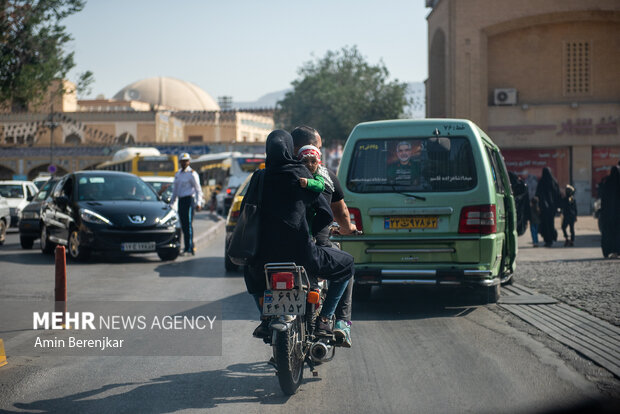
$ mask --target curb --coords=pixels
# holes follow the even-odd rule
[[[2,339],[0,339],[0,368],[8,363],[7,360],[5,352],[4,344]]]
[[[194,245],[197,246],[205,244],[210,240],[215,237],[215,236],[221,229],[225,227],[226,220],[224,218],[213,213],[210,213],[211,217],[216,217],[217,221],[203,233],[196,237],[194,241]]]

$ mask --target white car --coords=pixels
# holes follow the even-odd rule
[[[173,189],[174,177],[162,176],[141,176],[140,178],[147,183],[151,185],[164,201],[168,203],[171,199]],[[172,206],[174,210],[178,211],[178,199],[173,206]]]
[[[11,217],[10,214],[10,210],[7,199],[0,195],[0,245],[4,244],[6,237],[6,231],[10,224]]]
[[[51,177],[51,175],[46,175],[40,174],[40,175],[32,180],[35,185],[38,189],[42,188],[42,187]]]
[[[23,209],[34,197],[38,190],[32,181],[18,180],[7,180],[5,181],[0,181],[0,195],[7,200],[10,211],[10,218],[11,218],[9,227],[18,227],[18,223]]]

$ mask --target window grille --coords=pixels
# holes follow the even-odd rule
[[[565,94],[571,96],[589,94],[591,90],[591,70],[590,65],[591,47],[590,42],[584,41],[566,42],[564,48],[565,63],[564,90]]]

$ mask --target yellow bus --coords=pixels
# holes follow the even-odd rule
[[[138,176],[174,176],[178,169],[178,157],[174,155],[161,154],[156,148],[150,147],[129,147],[116,152],[111,160],[97,165],[96,169],[101,170],[107,170],[127,172],[132,173]]]
[[[203,188],[203,192],[206,200],[215,204],[215,209],[220,214],[225,215],[230,207],[236,190],[249,174],[253,172],[265,162],[265,155],[261,154],[244,153],[236,152],[224,152],[219,153],[203,155],[192,161],[192,168],[198,172]],[[216,198],[212,198],[215,191],[217,193]]]

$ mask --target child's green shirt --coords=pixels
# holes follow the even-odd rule
[[[306,189],[314,192],[321,193],[325,190],[325,179],[319,173],[313,174],[314,179],[307,179],[307,185]],[[309,207],[306,213],[306,217],[311,237],[312,235],[312,223],[313,219],[316,214],[315,210]]]
[[[314,179],[307,179],[307,189],[308,189],[315,192],[321,193],[324,191],[325,187],[325,179],[320,174],[316,173],[314,174],[313,175]]]

